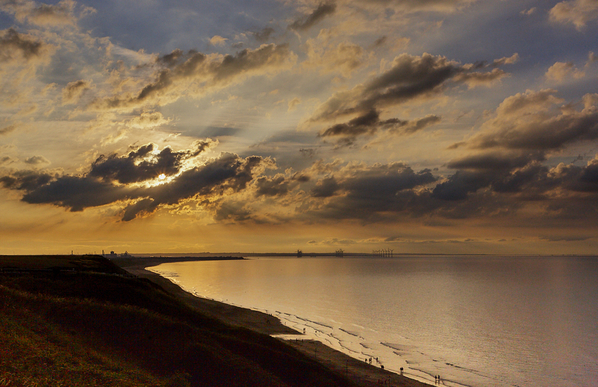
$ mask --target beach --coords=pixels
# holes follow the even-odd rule
[[[268,314],[208,299],[195,296],[185,291],[180,287],[169,280],[155,273],[146,270],[146,268],[168,262],[179,262],[180,258],[157,257],[145,258],[130,258],[115,258],[112,261],[130,273],[141,278],[145,278],[157,284],[189,305],[200,310],[204,313],[229,325],[243,327],[261,333],[271,335],[285,335],[284,342],[327,367],[341,374],[345,375],[358,386],[378,386],[385,383],[392,386],[419,387],[429,385],[386,370],[378,366],[368,364],[364,361],[356,359],[313,340],[303,340],[301,333],[282,324],[278,318]],[[185,260],[211,260],[217,258],[189,258]],[[289,335],[296,335],[296,339],[289,339]]]

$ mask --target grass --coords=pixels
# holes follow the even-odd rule
[[[350,382],[276,339],[241,328],[230,327],[191,308],[150,281],[110,274],[109,261],[93,258],[97,271],[86,256],[81,264],[71,260],[66,264],[87,268],[74,274],[39,273],[0,275],[0,386],[255,386],[350,386]],[[46,266],[48,259],[38,260]],[[120,274],[118,267],[112,274]]]

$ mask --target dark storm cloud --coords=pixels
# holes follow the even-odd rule
[[[500,193],[523,193],[520,197],[525,200],[536,199],[542,199],[545,193],[560,186],[566,185],[565,181],[554,177],[549,168],[540,164],[545,159],[540,151],[532,154],[521,153],[517,154],[511,153],[489,153],[465,157],[460,159],[451,161],[447,167],[459,170],[445,181],[437,185],[432,192],[432,198],[448,201],[466,200],[470,194],[486,188],[491,192]]]
[[[257,178],[255,184],[256,190],[255,195],[258,197],[262,196],[269,197],[282,197],[303,183],[306,183],[310,181],[310,176],[306,174],[298,172],[288,176],[280,173],[273,176],[264,176]]]
[[[208,199],[213,196],[219,196],[226,192],[238,192],[245,189],[248,183],[254,179],[255,172],[263,167],[264,159],[260,157],[249,157],[244,160],[233,154],[224,153],[219,158],[212,160],[204,165],[184,172],[171,183],[148,188],[137,192],[137,197],[146,197],[150,199],[128,206],[125,210],[126,217],[122,219],[126,221],[133,219],[141,213],[153,213],[160,205],[172,205],[177,204],[182,200],[198,197]]]
[[[15,29],[11,28],[0,32],[2,35],[0,38],[0,62],[4,62],[16,59],[16,57],[21,57],[27,60],[41,55],[43,44],[42,42],[35,40],[28,36],[19,34]]]
[[[322,131],[317,137],[343,137],[337,140],[337,146],[349,146],[353,144],[360,135],[372,135],[381,130],[385,130],[392,134],[403,135],[408,135],[414,133],[440,121],[440,117],[432,115],[414,121],[402,120],[395,118],[384,120],[380,120],[378,111],[372,110],[345,123],[335,125]]]
[[[481,73],[470,66],[464,66],[440,56],[435,56],[425,53],[421,57],[403,54],[395,58],[390,69],[366,83],[358,86],[351,90],[336,93],[327,101],[319,107],[312,118],[312,121],[325,121],[346,115],[363,114],[386,107],[396,105],[419,98],[425,98],[440,94],[450,83],[457,84],[469,83],[473,85],[492,82],[506,75],[502,70],[494,69],[492,73]]]
[[[432,190],[432,197],[443,200],[451,201],[454,200],[462,200],[466,199],[469,193],[475,192],[481,188],[486,187],[492,182],[492,175],[485,173],[465,171],[459,171],[448,179],[448,181],[439,184]]]
[[[341,188],[334,177],[328,177],[330,178],[325,178],[318,181],[314,187],[311,192],[312,197],[321,198],[329,197],[334,196],[339,189]]]
[[[566,192],[572,195],[579,193],[598,193],[598,160],[594,159],[584,167],[560,164],[553,168],[542,165],[539,160],[531,160],[523,166],[517,165],[526,162],[525,156],[519,160],[514,159],[512,164],[500,159],[496,160],[483,158],[470,161],[473,168],[464,168],[458,171],[447,180],[437,185],[432,192],[432,197],[447,201],[468,199],[468,195],[485,188],[489,193],[504,194],[518,194],[513,200],[543,200],[548,202]],[[574,201],[585,201],[589,197],[573,196],[567,199]],[[465,166],[454,162],[453,166]]]
[[[129,189],[122,187],[117,187],[112,184],[87,177],[67,176],[62,176],[47,184],[39,186],[23,195],[22,201],[33,204],[45,204],[50,203],[59,206],[68,208],[72,211],[81,211],[86,208],[100,206],[115,202],[124,199],[131,193]]]
[[[314,198],[331,198],[324,208],[315,213],[316,216],[331,218],[358,219],[371,221],[386,216],[383,214],[404,211],[409,208],[411,198],[416,195],[412,189],[435,182],[437,178],[433,176],[429,170],[424,170],[416,173],[409,167],[401,163],[394,163],[390,164],[377,164],[370,167],[353,170],[320,180],[312,190],[310,195]]]
[[[595,160],[585,168],[584,169],[580,177],[580,181],[586,183],[598,185],[598,160]]]
[[[393,105],[426,94],[440,92],[443,84],[464,70],[456,63],[439,56],[435,57],[429,54],[424,54],[420,57],[403,54],[395,59],[391,69],[366,84],[363,94],[363,98],[357,106],[361,108],[368,107]]]
[[[0,177],[0,181],[5,188],[16,190],[23,190],[28,191],[33,190],[48,183],[53,179],[52,175],[45,173],[39,173],[31,171],[20,171],[8,176]]]
[[[485,133],[477,136],[469,142],[471,147],[481,149],[497,147],[513,149],[551,150],[561,148],[574,142],[598,139],[598,112],[589,112],[576,114],[564,114],[548,119],[540,120],[540,116],[536,122],[527,123],[514,127],[501,128],[491,133]]]
[[[174,152],[167,148],[156,155],[156,159],[149,163],[139,162],[152,153],[154,144],[143,146],[122,157],[100,158],[92,166],[90,172],[84,175],[53,175],[31,171],[21,171],[0,178],[0,182],[4,188],[15,190],[24,191],[22,202],[37,204],[52,204],[70,209],[72,211],[81,211],[85,209],[125,201],[134,201],[123,210],[123,221],[129,221],[142,214],[151,214],[162,205],[175,205],[184,200],[197,197],[200,201],[216,199],[225,193],[232,193],[245,190],[250,182],[266,167],[273,164],[271,160],[256,156],[241,158],[234,154],[224,153],[202,165],[183,171],[170,182],[148,187],[127,185],[127,183],[138,182],[155,177],[158,164],[162,167],[161,172],[173,173],[180,170],[180,161],[199,154],[202,150],[202,143],[197,143],[193,150]]]
[[[207,141],[195,142],[195,149],[177,152],[167,147],[155,155],[151,154],[154,149],[154,144],[144,145],[124,156],[119,157],[116,155],[107,156],[101,155],[93,162],[91,170],[88,176],[108,181],[114,181],[122,184],[126,184],[154,179],[163,174],[166,176],[176,175],[180,170],[183,162],[188,159],[197,156],[207,148],[212,142]]]
[[[582,192],[598,192],[598,159],[594,159],[586,167],[580,167],[572,165],[559,165],[552,171],[551,176],[553,179],[557,179],[565,188],[571,191]]]
[[[586,200],[579,194],[598,192],[595,159],[585,167],[561,164],[552,168],[541,165],[552,151],[562,149],[572,143],[594,141],[598,136],[598,112],[596,95],[587,95],[583,97],[581,111],[574,108],[579,105],[572,103],[554,108],[563,101],[554,97],[555,90],[543,90],[538,92],[529,91],[506,98],[496,110],[495,116],[484,123],[481,133],[462,143],[454,144],[451,148],[466,146],[473,149],[478,149],[480,153],[463,157],[450,161],[447,166],[458,171],[436,187],[431,196],[443,200],[466,200],[470,194],[486,189],[489,193],[515,195],[520,200],[542,200],[547,202],[553,202],[562,195],[573,195],[569,200],[573,201]]]
[[[336,3],[321,3],[312,13],[305,17],[300,18],[289,25],[289,28],[294,30],[301,31],[307,30],[328,16],[334,14],[336,7]]]
[[[289,181],[283,174],[278,174],[273,177],[261,177],[256,180],[256,196],[265,196],[269,197],[280,196],[287,194],[291,188],[292,181]]]
[[[391,129],[391,131],[398,132],[402,134],[412,134],[416,132],[426,128],[431,125],[433,125],[441,121],[441,117],[434,115],[428,115],[428,116],[415,120],[410,121],[406,121],[404,125]]]
[[[335,125],[325,130],[319,134],[320,137],[339,136],[347,136],[354,137],[363,134],[376,132],[378,126],[391,123],[396,123],[398,120],[380,121],[378,112],[374,109],[373,109],[363,115],[355,118],[346,123]]]
[[[525,93],[520,93],[505,99],[496,110],[494,118],[490,119],[484,124],[481,132],[465,142],[454,144],[451,148],[456,148],[464,145],[470,148],[479,149],[504,148],[502,149],[536,151],[543,152],[561,149],[568,145],[578,142],[598,140],[598,96],[594,94],[588,94],[583,97],[580,103],[563,104],[563,100],[557,99],[554,95],[556,90],[542,90],[537,92],[529,90]],[[581,110],[574,108],[582,104]]]
[[[170,69],[176,65],[180,64],[180,60],[185,57],[191,57],[196,54],[200,54],[194,50],[190,50],[186,53],[180,49],[174,49],[171,53],[160,56],[156,59],[156,62],[164,65]],[[200,59],[202,60],[205,59],[205,55],[201,54]]]

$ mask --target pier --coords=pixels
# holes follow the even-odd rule
[[[373,250],[372,253],[373,256],[386,257],[393,257],[393,249],[382,249],[380,250]]]

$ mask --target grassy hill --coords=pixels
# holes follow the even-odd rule
[[[276,339],[246,329],[228,326],[191,308],[150,281],[125,275],[122,270],[104,258],[95,256],[9,257],[0,257],[0,368],[0,385],[17,386],[307,386],[348,386],[352,384],[341,376]]]

